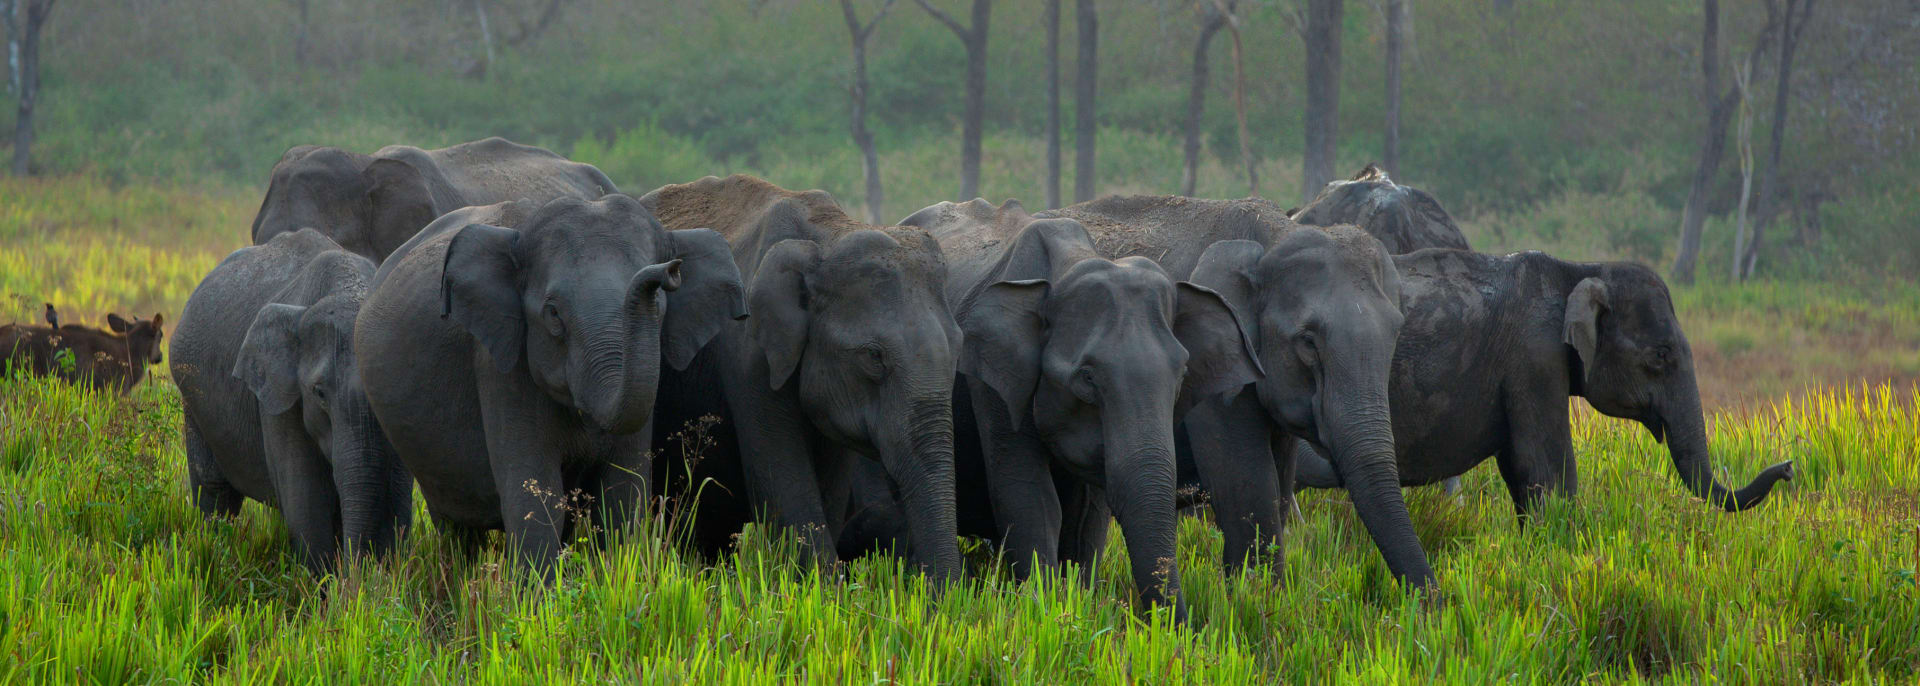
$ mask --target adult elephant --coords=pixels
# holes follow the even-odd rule
[[[375,267],[367,258],[347,252],[315,230],[303,229],[230,254],[197,286],[184,307],[171,344],[171,366],[183,400],[183,436],[194,502],[206,515],[237,515],[246,497],[280,509],[301,560],[317,574],[329,569],[339,550],[384,551],[392,547],[398,530],[410,524],[412,485],[370,409],[358,377],[350,340]]]
[[[579,508],[576,492],[591,496],[594,514],[604,529],[616,528],[641,512],[651,471],[649,426],[662,364],[683,368],[728,322],[746,317],[739,276],[719,235],[709,230],[666,231],[636,200],[617,193],[592,202],[564,197],[545,203],[516,202],[460,209],[430,224],[382,265],[358,321],[354,344],[367,397],[404,463],[416,478],[437,527],[470,544],[487,530],[505,529],[523,558],[543,568],[555,556]]]
[[[1348,224],[1358,226],[1383,243],[1390,254],[1400,255],[1427,248],[1470,249],[1467,240],[1452,218],[1435,198],[1423,190],[1397,184],[1383,171],[1370,164],[1350,179],[1329,182],[1310,204],[1289,213],[1291,219],[1302,225],[1329,226]]]
[[[1427,248],[1470,249],[1467,239],[1440,203],[1425,191],[1395,183],[1384,170],[1370,163],[1351,179],[1330,181],[1309,205],[1288,213],[1294,221],[1303,225],[1328,226],[1347,224],[1358,226],[1383,243],[1391,254],[1400,255]],[[1458,492],[1461,480],[1456,476],[1443,480],[1445,491],[1450,494]],[[1302,459],[1316,460],[1323,466],[1326,459],[1309,448],[1298,452]]]
[[[945,290],[966,339],[959,365],[975,426],[959,428],[979,435],[984,472],[985,484],[962,484],[989,492],[993,521],[991,533],[1023,573],[1029,560],[1052,566],[1059,555],[1090,562],[1104,540],[1109,511],[1118,519],[1126,540],[1136,589],[1148,602],[1173,605],[1177,616],[1185,616],[1175,558],[1175,423],[1192,403],[1257,381],[1261,369],[1234,309],[1215,291],[1171,278],[1158,264],[1144,257],[1105,258],[1084,226],[1073,219],[1034,219],[1015,201],[997,207],[977,198],[967,203],[944,202],[913,213],[901,225],[924,227],[938,240],[952,268]]]
[[[1422,588],[1434,583],[1430,565],[1410,522],[1400,491],[1387,391],[1391,359],[1402,321],[1397,270],[1379,241],[1353,227],[1314,228],[1297,226],[1277,207],[1263,200],[1208,200],[1163,196],[1108,197],[1040,214],[1081,220],[1106,255],[1140,255],[1154,258],[1171,276],[1217,291],[1238,312],[1266,375],[1242,391],[1200,400],[1184,420],[1201,479],[1211,493],[1216,522],[1223,529],[1225,562],[1237,569],[1259,550],[1279,551],[1285,514],[1291,507],[1295,436],[1331,456],[1345,479],[1358,514],[1395,576]]]
[[[1729,512],[1757,506],[1780,480],[1793,478],[1792,461],[1774,464],[1737,492],[1714,480],[1692,358],[1665,284],[1652,270],[1634,263],[1568,263],[1535,251],[1497,257],[1462,251],[1434,249],[1397,257],[1406,319],[1395,355],[1391,397],[1400,479],[1411,486],[1461,474],[1493,454],[1519,515],[1528,515],[1545,494],[1573,496],[1577,483],[1568,412],[1570,396],[1581,396],[1603,414],[1638,421],[1668,446],[1676,471],[1691,493]],[[1314,455],[1301,453],[1300,482],[1324,488],[1339,486],[1342,473]]]
[[[434,150],[392,144],[368,156],[334,147],[305,145],[288,149],[273,168],[268,189],[252,225],[251,238],[256,245],[304,227],[319,229],[346,249],[380,263],[408,239],[439,216],[460,208],[524,199],[539,204],[565,196],[589,201],[618,190],[601,171],[590,165],[573,162],[547,150],[494,137]]]
[[[661,187],[641,199],[668,227],[711,226],[727,238],[740,273],[746,275],[753,319],[727,327],[692,367],[663,384],[661,435],[707,414],[721,417],[723,438],[708,450],[697,478],[713,477],[719,485],[702,490],[696,537],[708,553],[724,548],[755,507],[762,507],[784,528],[796,529],[817,563],[837,563],[836,537],[846,520],[838,505],[847,501],[856,459],[878,460],[902,503],[915,557],[937,579],[960,574],[954,507],[952,388],[961,338],[942,291],[948,271],[939,246],[921,228],[868,225],[849,218],[826,192],[792,192],[751,176],[737,175]]]

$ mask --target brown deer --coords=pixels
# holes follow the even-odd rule
[[[143,379],[148,365],[161,363],[164,316],[156,313],[152,319],[127,319],[117,314],[108,315],[109,331],[78,325],[58,325],[58,314],[50,303],[44,311],[49,326],[18,324],[0,326],[0,353],[4,353],[4,367],[43,376],[54,376],[72,383],[84,383],[96,390],[114,390],[125,395]]]

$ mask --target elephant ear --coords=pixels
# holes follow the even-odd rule
[[[1007,252],[998,274],[1002,282],[1049,279],[1056,261],[1066,259],[1077,251],[1090,255],[1097,255],[1092,238],[1080,222],[1069,219],[1040,219],[1030,223],[1017,234]]]
[[[789,239],[781,241],[768,250],[758,266],[748,301],[753,314],[747,325],[750,337],[764,352],[769,369],[770,388],[781,389],[796,371],[805,348],[810,317],[808,280],[821,261],[820,246],[812,240]]]
[[[1245,341],[1251,346],[1256,342],[1256,305],[1259,288],[1254,276],[1256,267],[1267,250],[1257,242],[1241,239],[1214,242],[1202,254],[1187,284],[1209,290],[1219,297],[1235,315],[1235,320]]]
[[[670,293],[663,328],[663,351],[670,368],[683,371],[704,346],[729,322],[748,318],[748,309],[741,277],[727,241],[715,230],[702,228],[667,232],[673,257],[683,261],[681,270],[685,276],[680,288]]]
[[[1190,355],[1176,407],[1176,417],[1180,417],[1197,402],[1221,394],[1231,394],[1265,375],[1239,313],[1218,293],[1205,287],[1181,281],[1177,286],[1174,334]]]
[[[368,184],[367,197],[370,209],[368,242],[382,259],[439,216],[432,194],[422,173],[411,164],[398,159],[382,158],[372,162],[362,173]]]
[[[259,311],[245,334],[232,375],[243,382],[257,398],[264,415],[278,415],[291,409],[300,397],[298,378],[298,325],[307,308],[288,304],[268,304]]]
[[[450,318],[463,326],[490,353],[497,371],[507,373],[518,364],[525,344],[525,318],[522,311],[518,251],[520,231],[483,224],[469,224],[451,238],[444,257],[442,282],[443,318]]]
[[[1582,363],[1584,376],[1583,381],[1590,380],[1593,367],[1597,363],[1598,319],[1609,307],[1609,295],[1606,283],[1598,278],[1589,277],[1579,282],[1567,298],[1563,339],[1565,343],[1575,349]]]
[[[996,282],[978,293],[956,317],[965,337],[957,367],[959,373],[980,380],[995,391],[1007,406],[1013,428],[1019,429],[1024,416],[1031,410],[1032,398],[1039,380],[1041,355],[1047,327],[1041,308],[1050,286],[1044,278]]]

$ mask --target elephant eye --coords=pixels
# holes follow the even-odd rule
[[[315,399],[324,402],[327,398],[327,392],[324,384],[315,384],[312,389]]]
[[[869,343],[858,348],[855,353],[860,362],[861,366],[866,373],[877,380],[886,374],[886,356],[884,348],[877,344]]]
[[[1082,401],[1089,404],[1098,404],[1099,390],[1092,367],[1084,366],[1075,371],[1070,390]]]
[[[1304,329],[1296,338],[1296,352],[1304,364],[1311,366],[1318,364],[1318,355],[1317,338],[1313,331]]]
[[[564,337],[565,333],[565,326],[555,303],[548,301],[543,308],[543,316],[550,335],[557,338]]]

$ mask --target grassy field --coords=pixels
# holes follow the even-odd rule
[[[317,582],[286,554],[285,531],[272,513],[252,505],[235,521],[203,522],[185,498],[177,394],[164,378],[124,400],[33,380],[0,380],[0,682],[573,683],[596,682],[1072,682],[1225,683],[1340,680],[1465,683],[1640,679],[1682,682],[1909,681],[1920,677],[1920,453],[1920,413],[1886,387],[1808,396],[1741,418],[1716,416],[1713,446],[1722,475],[1739,481],[1782,456],[1798,459],[1799,475],[1757,511],[1727,516],[1684,494],[1660,448],[1635,425],[1582,412],[1575,428],[1584,479],[1581,498],[1553,503],[1535,526],[1519,527],[1493,469],[1475,470],[1457,501],[1428,488],[1409,491],[1412,515],[1440,576],[1444,606],[1430,606],[1392,582],[1343,495],[1306,496],[1285,566],[1229,578],[1220,572],[1218,535],[1198,520],[1183,523],[1179,550],[1193,617],[1185,627],[1129,606],[1123,543],[1116,537],[1091,589],[1056,575],[1014,583],[987,559],[975,578],[939,593],[886,559],[865,558],[826,578],[799,562],[792,548],[750,530],[735,558],[710,568],[676,555],[655,531],[635,532],[608,549],[575,545],[550,589],[526,584],[496,546],[466,560],[423,523],[390,561],[360,564]]]
[[[1737,286],[1711,282],[1675,291],[1715,413],[1713,449],[1722,478],[1739,483],[1777,459],[1798,459],[1799,474],[1758,511],[1727,516],[1686,495],[1660,447],[1635,425],[1577,409],[1576,442],[1584,458],[1582,497],[1552,505],[1536,525],[1519,527],[1494,469],[1475,470],[1457,500],[1427,488],[1408,491],[1413,516],[1441,579],[1443,606],[1426,603],[1394,584],[1342,494],[1307,495],[1283,566],[1232,578],[1219,571],[1219,536],[1197,519],[1182,524],[1180,561],[1193,615],[1187,626],[1130,606],[1123,543],[1116,537],[1090,588],[1065,575],[1013,582],[985,549],[973,549],[974,579],[940,591],[884,559],[861,559],[826,577],[802,564],[790,545],[750,529],[737,556],[710,568],[674,552],[658,521],[609,548],[573,547],[553,587],[527,585],[496,546],[469,560],[455,554],[424,519],[392,560],[359,563],[321,581],[291,560],[276,514],[252,504],[236,521],[203,522],[186,498],[178,396],[164,372],[124,400],[30,379],[0,379],[0,683],[205,681],[317,683],[740,682],[1300,682],[1665,680],[1677,682],[1912,681],[1920,674],[1920,412],[1912,401],[1920,368],[1920,289],[1767,282]],[[78,320],[116,311],[175,313],[201,275],[241,241],[258,192],[109,184],[86,178],[0,183],[0,321],[35,318],[40,300],[54,300]],[[1473,239],[1492,248],[1544,244],[1561,254],[1585,247],[1469,218]],[[1552,226],[1546,215],[1496,218],[1508,227]]]

